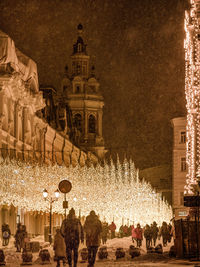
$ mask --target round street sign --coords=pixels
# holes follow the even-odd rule
[[[67,193],[71,191],[72,185],[70,181],[66,180],[62,180],[59,184],[58,186],[59,190],[63,193]]]

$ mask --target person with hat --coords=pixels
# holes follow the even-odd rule
[[[86,234],[86,245],[88,249],[88,267],[93,267],[95,262],[96,256],[100,242],[100,238],[102,230],[102,226],[101,222],[98,217],[95,213],[96,212],[92,210],[88,216],[87,215],[86,220],[84,226],[84,230]]]
[[[69,267],[72,267],[72,251],[73,253],[74,263],[73,267],[77,267],[78,257],[78,250],[80,242],[80,239],[83,244],[84,240],[83,229],[80,221],[75,215],[75,210],[72,208],[69,212],[69,213],[66,219],[63,220],[60,231],[61,231],[61,233],[64,238],[66,246],[66,251]]]

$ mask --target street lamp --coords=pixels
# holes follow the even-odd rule
[[[58,200],[60,194],[58,189],[54,192],[55,196],[53,199],[53,197],[49,197],[48,199],[48,192],[45,188],[43,191],[43,196],[45,200],[45,201],[49,201],[50,205],[50,216],[49,231],[49,241],[51,245],[52,241],[52,230],[51,232],[52,228],[51,230],[52,226],[52,203]]]

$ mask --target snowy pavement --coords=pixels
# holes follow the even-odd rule
[[[168,252],[170,247],[173,243],[169,244],[164,249],[164,254],[146,254],[145,243],[144,239],[141,251],[141,256],[132,259],[128,253],[129,246],[133,244],[131,238],[132,237],[126,237],[121,239],[117,238],[107,241],[108,259],[104,260],[99,260],[98,257],[94,267],[102,267],[106,266],[111,267],[137,267],[137,266],[141,267],[145,266],[152,267],[164,267],[168,266],[172,267],[193,266],[200,266],[200,262],[190,262],[185,260],[171,259],[168,256]],[[6,267],[17,267],[21,266],[22,260],[21,253],[16,253],[14,245],[14,240],[12,239],[7,248],[0,246],[4,251],[6,258]],[[115,256],[115,252],[117,247],[122,247],[126,253],[125,258],[116,260]],[[56,263],[53,260],[54,253],[52,247],[47,247],[50,253],[51,257],[51,263],[43,266],[49,267],[55,267]],[[36,267],[42,266],[39,262],[39,256],[38,258],[39,252],[33,254],[33,266]],[[31,240],[32,241],[39,241],[43,246],[46,243],[43,240],[43,235]],[[79,258],[78,267],[87,267],[87,262],[83,263],[79,261],[82,261],[80,255]],[[81,244],[80,249],[86,246]]]

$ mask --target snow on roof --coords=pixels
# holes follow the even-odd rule
[[[15,44],[13,40],[5,33],[0,30],[0,65],[10,64],[14,71],[20,74],[22,79],[26,82],[28,82],[32,91],[37,92],[39,91],[38,80],[37,66],[35,62],[32,59],[25,55],[19,50],[15,47]]]

